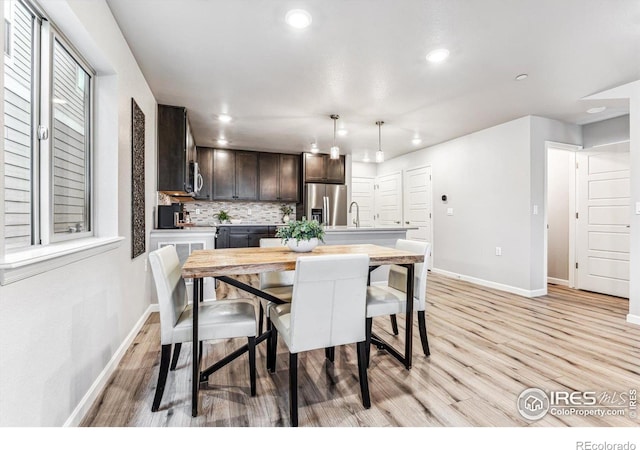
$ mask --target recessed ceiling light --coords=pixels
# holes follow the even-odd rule
[[[311,14],[304,10],[299,9],[295,9],[287,12],[285,17],[285,21],[293,28],[302,29],[307,27],[311,24],[312,20]]]
[[[219,138],[217,141],[218,144],[220,145],[224,145],[228,144],[228,140],[224,138]]]
[[[606,108],[605,106],[602,106],[598,107],[594,107],[587,110],[586,112],[590,114],[594,114],[599,113],[605,110]]]
[[[343,136],[344,136],[348,134],[348,130],[344,129],[339,129],[337,132],[338,135]]]
[[[449,50],[448,50],[444,48],[440,48],[442,49],[437,49],[430,52],[426,55],[427,62],[428,61],[432,63],[438,63],[442,62],[447,59],[450,53]]]
[[[218,117],[219,122],[228,123],[232,121],[232,117],[230,115],[226,114],[220,114]]]
[[[412,144],[414,145],[418,145],[423,141],[420,138],[416,137],[417,138],[412,139]]]
[[[528,74],[523,73],[516,76],[515,79],[517,81],[521,81],[527,78],[528,78]]]

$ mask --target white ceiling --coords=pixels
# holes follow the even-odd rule
[[[628,113],[627,102],[585,100],[581,98],[640,78],[640,1],[632,0],[280,0],[106,0],[159,103],[187,106],[198,146],[216,146],[217,137],[224,134],[232,148],[294,152],[307,151],[314,140],[326,154],[333,141],[333,124],[329,114],[340,114],[339,126],[348,129],[348,135],[336,138],[342,151],[361,161],[366,152],[372,158],[378,146],[377,120],[383,120],[382,145],[386,159],[530,114],[581,124]],[[303,7],[314,17],[310,28],[295,30],[283,21],[287,10]],[[427,63],[425,54],[437,47],[447,47],[452,55],[440,66]],[[228,113],[235,119],[228,125],[216,121],[219,113]],[[608,106],[602,114],[585,114],[588,107]],[[521,72],[530,75],[525,81],[513,80]],[[416,134],[423,142],[417,147],[410,142]]]

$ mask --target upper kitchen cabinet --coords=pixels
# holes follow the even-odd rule
[[[299,174],[300,160],[299,155],[268,153],[260,153],[259,160],[259,178],[260,182],[259,197],[260,201],[272,201],[295,202],[299,202],[299,185],[300,178]]]
[[[345,157],[341,156],[337,159],[331,159],[330,155],[305,153],[304,156],[304,181],[312,183],[320,183],[345,184]]]
[[[189,176],[189,163],[196,161],[196,145],[191,131],[186,108],[166,105],[158,105],[158,167],[157,190],[174,195],[184,195],[191,194],[194,190],[195,179]]]
[[[196,197],[197,200],[211,201],[213,198],[213,161],[214,149],[205,147],[197,147],[197,160],[200,173],[202,176],[202,186]]]
[[[215,149],[213,153],[213,200],[258,200],[258,152],[236,151],[219,149]]]

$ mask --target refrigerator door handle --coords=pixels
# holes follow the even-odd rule
[[[323,198],[325,209],[324,217],[325,216],[324,224],[327,225],[330,223],[330,214],[329,197],[324,196]]]

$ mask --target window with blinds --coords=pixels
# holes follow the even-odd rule
[[[50,22],[42,19],[27,0],[5,0],[5,35],[9,34],[9,46],[5,45],[4,60],[4,123],[4,248],[9,250],[91,235],[91,101],[92,75],[90,70]]]
[[[15,1],[8,1],[4,3],[5,25],[9,24],[5,31],[4,74],[4,192],[5,196],[4,213],[4,226],[5,248],[9,249],[30,246],[33,242],[32,215],[33,205],[33,140],[32,135],[34,123],[33,118],[34,67],[32,62],[34,55],[34,31],[35,17],[22,3]]]

